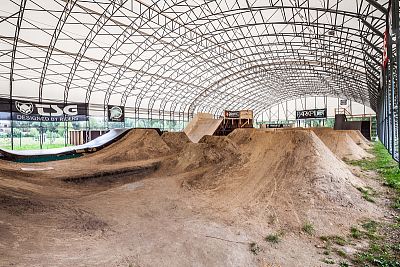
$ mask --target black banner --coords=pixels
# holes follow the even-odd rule
[[[88,118],[88,108],[87,104],[77,103],[66,103],[68,104],[61,103],[41,102],[43,103],[26,100],[17,100],[13,99],[10,107],[10,100],[11,99],[0,98],[0,120],[11,120],[10,108],[12,109],[12,119],[16,121],[62,122],[67,121],[86,121]]]
[[[118,106],[108,105],[108,121],[111,122],[124,122],[125,116],[124,111],[124,107],[122,106]]]
[[[240,111],[227,111],[226,109],[225,114],[225,118],[240,118]]]
[[[266,124],[266,128],[284,128],[284,124]]]
[[[327,116],[327,109],[310,109],[312,110],[308,110],[296,111],[296,119],[319,119],[326,118]]]

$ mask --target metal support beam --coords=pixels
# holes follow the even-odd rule
[[[362,23],[375,33],[377,35],[381,38],[384,38],[384,34],[380,31],[377,29],[372,25],[364,19],[362,17],[361,19]]]
[[[381,57],[383,55],[383,51],[380,49],[375,45],[367,39],[364,37],[363,39],[366,44],[367,44],[372,48],[378,53],[379,53]]]
[[[388,12],[388,10],[377,2],[376,0],[366,0],[366,1],[378,10],[385,14],[389,13]]]

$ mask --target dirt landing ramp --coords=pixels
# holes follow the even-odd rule
[[[347,133],[353,140],[356,144],[367,150],[372,148],[371,142],[364,137],[360,131],[356,130],[342,130],[342,131]]]
[[[213,135],[218,128],[222,121],[222,119],[214,119],[212,115],[213,114],[203,113],[199,113],[194,116],[194,117],[192,121],[188,124],[184,131],[189,138],[192,142],[197,143],[203,136],[208,135]]]
[[[349,226],[360,218],[367,214],[371,217],[377,211],[371,203],[367,203],[356,188],[364,186],[363,181],[353,175],[344,163],[337,158],[311,130],[300,130],[268,132],[243,130],[238,133],[232,133],[231,139],[240,140],[239,149],[243,155],[246,155],[247,160],[244,164],[240,162],[235,168],[229,168],[219,175],[204,175],[196,179],[195,189],[199,188],[211,194],[212,201],[207,204],[215,207],[221,212],[225,211],[229,212],[236,211],[238,216],[247,221],[251,217],[255,217],[260,221],[269,221],[277,227],[294,228],[299,227],[308,221],[313,222],[321,233],[328,233],[333,232],[344,226]],[[350,214],[344,218],[342,214]]]
[[[367,152],[351,138],[351,134],[356,137],[356,133],[352,131],[341,131],[335,130],[328,128],[313,128],[312,131],[314,131],[317,136],[322,140],[329,149],[341,159],[355,160],[359,160],[365,158],[369,158],[373,156]]]

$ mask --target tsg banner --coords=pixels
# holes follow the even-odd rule
[[[10,108],[12,109],[12,119],[16,121],[32,121],[53,122],[76,121],[83,121],[87,120],[88,112],[88,108],[87,104],[77,103],[70,103],[66,104],[62,103],[38,102],[23,100],[12,100],[11,107],[10,104],[10,99],[0,98],[0,120],[10,120]]]
[[[118,106],[108,105],[108,121],[111,122],[124,122],[125,116],[124,111],[124,107],[122,106]]]
[[[327,109],[310,109],[312,110],[308,110],[296,111],[296,119],[319,119],[326,118],[327,116]]]

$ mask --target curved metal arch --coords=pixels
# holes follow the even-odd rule
[[[78,52],[70,71],[65,85],[64,92],[64,101],[67,102],[68,100],[68,95],[70,86],[76,71],[84,55],[91,44],[95,38],[98,34],[103,28],[109,20],[128,0],[114,0],[116,1],[111,1],[102,14],[97,20],[89,32],[81,46],[79,52]]]
[[[175,19],[172,19],[167,16],[163,14],[159,14],[169,20],[166,24],[162,25],[159,30],[163,30],[164,32],[164,37],[167,33],[168,34],[177,30],[180,31],[181,28],[185,29],[189,34],[190,35],[195,34],[199,35],[200,34],[195,33],[193,29],[186,27],[186,25],[179,23],[176,22]],[[120,72],[122,68],[123,71],[126,70],[131,65],[134,60],[129,58],[128,57],[117,73],[119,74],[117,80],[118,80],[122,77],[123,73],[121,74]],[[114,82],[114,78],[112,84],[111,82],[111,87],[108,91],[106,95],[106,100],[104,101],[108,103],[109,97],[112,93],[117,82]],[[125,102],[128,95],[124,93],[123,97],[122,95],[121,105],[125,105]],[[201,6],[207,4],[205,3],[199,6],[195,6],[193,9],[189,9],[189,12],[193,12],[194,9],[201,8]],[[166,33],[164,29],[170,24],[172,25],[171,30],[167,32]],[[180,26],[176,29],[173,28],[174,23],[179,25]],[[124,66],[126,66],[126,62],[132,62],[126,67]],[[152,57],[153,60],[153,57],[158,55],[159,51]],[[148,6],[146,7],[150,8],[153,6]],[[135,54],[134,51],[131,55]],[[175,50],[171,50],[169,51],[173,51]],[[150,62],[150,58],[148,62]],[[147,65],[149,64],[145,64],[145,66]]]
[[[272,50],[271,52],[275,53],[278,52],[283,55],[285,54],[285,50]],[[349,58],[362,59],[357,57],[350,55]],[[340,62],[344,62],[346,61],[342,60],[335,59],[336,61]],[[354,64],[354,63],[351,65],[362,67],[362,65]],[[333,59],[334,59],[333,57],[329,56],[324,58]],[[273,64],[275,64],[279,65],[279,63],[273,62]],[[332,50],[326,50],[329,52],[334,51]],[[365,73],[362,73],[360,72],[361,75],[365,75]],[[286,60],[286,63],[282,63],[282,64],[286,64],[288,63]],[[342,66],[340,67],[346,69],[346,67],[342,67]],[[253,67],[258,67],[258,65],[257,65]],[[358,72],[360,71],[356,70],[354,70]],[[347,68],[350,69],[350,67]],[[171,91],[172,90],[168,91],[171,92]],[[259,54],[261,53],[256,53]],[[257,61],[252,61],[255,62]],[[288,53],[290,53],[289,51]],[[305,53],[304,55],[306,55]],[[308,53],[307,55],[309,55]],[[287,56],[286,58],[288,58]],[[244,70],[246,70],[245,68]],[[223,77],[222,79],[224,79]]]
[[[235,101],[236,105],[226,106],[235,110],[244,109],[252,109],[255,115],[255,116],[260,112],[267,109],[272,106],[277,105],[273,103],[274,104],[261,105],[263,104],[257,105],[247,105],[236,102]],[[206,111],[213,114],[217,116],[222,114],[224,108],[220,107],[214,107],[205,105],[197,107],[199,111],[202,112]],[[284,96],[277,98],[277,103],[290,99],[304,97],[304,94],[303,94],[296,92],[288,92],[288,94]],[[338,97],[344,97],[344,95],[327,93],[326,92],[325,96]],[[353,101],[358,102],[356,99],[354,99],[348,98]],[[315,94],[311,95],[309,96],[318,96]],[[218,111],[213,111],[213,110],[217,110]],[[367,103],[366,106],[368,106]]]
[[[349,82],[353,82],[357,83],[358,82],[352,79],[349,79]],[[343,93],[343,90],[340,90],[336,89],[333,91],[340,92],[342,91]],[[287,91],[282,91],[282,94],[286,92]],[[251,87],[253,85],[250,84],[249,86]],[[230,82],[226,83],[229,84],[229,83]],[[237,84],[234,85],[237,86]],[[320,79],[319,81],[321,82]],[[264,71],[263,69],[262,71]],[[315,76],[314,78],[316,78]],[[223,86],[225,86],[224,84]]]
[[[117,38],[107,51],[103,57],[100,64],[99,64],[94,72],[89,84],[87,93],[86,98],[86,103],[89,103],[91,94],[96,83],[99,77],[107,64],[116,53],[121,46],[127,41],[136,33],[138,32],[144,35],[147,34],[140,30],[140,28],[152,21],[151,20],[161,15],[156,13],[154,16],[149,16],[148,20],[144,21],[140,16],[133,20]],[[116,84],[114,79],[120,79],[123,76],[119,74],[122,69],[127,69],[123,67],[127,64],[123,63],[117,72],[114,76],[113,80],[108,88],[114,88]],[[132,51],[131,55],[137,54],[141,54],[146,51],[146,47],[141,48],[141,46],[147,42],[142,42],[137,48],[143,51],[140,53],[134,53],[137,51]],[[111,94],[110,89],[106,93],[104,103],[105,105],[108,104],[109,98]],[[133,27],[138,20],[141,20],[141,24],[133,29]],[[140,2],[137,3],[142,6],[149,7]],[[140,15],[148,13],[145,9]],[[132,62],[127,60],[131,57],[126,58],[126,62]],[[156,40],[161,42],[161,38]],[[154,2],[152,6],[157,5]],[[119,76],[119,78],[115,78]],[[150,46],[147,47],[148,49]],[[122,40],[119,39],[122,38]]]
[[[168,93],[168,94],[172,93],[176,93],[172,91],[174,90],[170,90]],[[163,98],[163,101],[165,101],[169,98]],[[284,63],[282,64],[288,64],[288,62]],[[274,63],[277,64],[278,67],[279,63],[278,63]],[[363,73],[359,73],[363,75],[365,74]],[[346,67],[342,67],[340,68],[344,68]],[[329,58],[333,59],[330,57],[329,57]],[[273,52],[275,52],[274,50]],[[256,62],[255,60],[254,62]],[[256,67],[258,67],[257,65]],[[222,79],[224,79],[223,77]],[[149,108],[151,108],[150,106]]]
[[[357,42],[355,39],[354,42]],[[363,44],[361,42],[358,43]],[[326,36],[329,37],[331,36]],[[275,34],[274,35],[275,37]],[[311,38],[310,37],[310,39],[311,39]],[[336,50],[336,52],[337,52],[337,51]],[[361,60],[361,59],[360,58],[360,60]]]
[[[20,9],[18,13],[18,16],[17,20],[15,33],[13,42],[11,58],[10,76],[9,80],[10,84],[10,98],[12,98],[13,94],[13,88],[14,74],[14,70],[16,55],[19,38],[20,31],[22,22],[27,0],[21,0]]]
[[[264,45],[257,46],[253,38],[261,37],[263,33],[262,29],[247,33],[245,28],[254,27],[261,18],[247,18],[242,21],[240,16],[248,14],[267,14],[263,10],[272,10],[279,12],[278,10],[291,16],[291,12],[295,14],[301,14],[307,10],[314,10],[312,18],[303,15],[305,23],[301,19],[287,18],[283,15],[285,22],[281,23],[288,26],[283,29],[292,30],[292,38],[296,36],[305,41],[304,29],[308,29],[318,16],[328,16],[332,14],[332,25],[337,27],[338,31],[343,31],[343,39],[348,41],[341,46],[346,50],[347,45],[353,49],[349,49],[352,58],[347,65],[333,55],[332,51],[342,56],[345,52],[339,50],[337,45],[333,44],[329,47],[321,47],[321,50],[327,53],[328,63],[336,64],[340,69],[342,65],[349,68],[353,67],[361,71],[365,70],[365,73],[374,72],[377,64],[373,59],[377,58],[378,51],[371,51],[371,46],[367,46],[363,41],[363,37],[375,44],[378,43],[372,27],[382,27],[384,20],[380,17],[376,16],[370,8],[369,4],[365,2],[360,3],[354,12],[334,5],[332,9],[326,8],[311,7],[307,6],[307,2],[290,5],[278,2],[256,6],[238,4],[231,9],[223,7],[212,9],[208,5],[209,1],[204,1],[200,5],[195,4],[182,12],[179,11],[179,7],[184,1],[179,2],[166,0],[167,4],[156,1],[146,5],[157,5],[154,9],[161,7],[162,12],[162,5],[170,5],[172,12],[163,13],[168,17],[172,14],[171,18],[164,17],[156,31],[157,39],[148,39],[154,46],[142,46],[142,49],[148,47],[155,51],[156,56],[152,56],[153,61],[148,60],[145,69],[136,72],[137,80],[130,84],[123,94],[121,102],[132,94],[127,89],[134,89],[138,82],[145,85],[139,95],[145,97],[150,102],[141,101],[141,97],[136,98],[136,106],[146,105],[150,108],[154,108],[154,103],[164,106],[171,100],[174,106],[182,109],[187,101],[192,99],[215,79],[219,79],[258,63],[275,62],[276,66],[286,66],[286,69],[282,69],[277,75],[283,72],[290,74],[288,65],[293,58],[303,62],[312,51],[307,50],[306,46],[302,49],[297,49],[294,39],[290,40],[288,35],[284,36],[282,44],[273,40]],[[103,73],[103,69],[97,73],[98,66],[92,68],[80,63],[82,58],[86,51],[83,47],[87,43],[88,48],[95,45],[97,40],[94,40],[98,33],[92,28],[88,35],[88,39],[83,42],[79,53],[74,58],[74,64],[69,73],[65,73],[68,77],[69,82],[68,89],[64,88],[64,97],[66,102],[68,98],[68,92],[77,77],[75,73],[80,66],[96,78],[86,92],[88,103],[92,89],[96,84],[100,84],[98,91],[109,90],[104,97],[104,103],[109,102],[109,97],[113,92],[112,86],[106,89],[100,87],[106,82],[96,79]],[[54,48],[53,39],[58,40],[58,27],[65,22],[61,16],[47,50],[43,68],[40,74],[39,91],[40,96],[46,76],[47,65],[52,57],[51,52]],[[369,99],[373,99],[377,87],[375,74],[367,78],[365,82],[352,86],[353,94],[357,94],[357,90],[364,95],[372,94]],[[313,82],[319,78],[322,83],[325,69],[309,67],[309,72],[303,74],[300,70],[294,74],[308,76],[303,79]],[[368,21],[368,28],[364,22],[359,22],[359,39],[355,35],[356,26],[349,26],[350,31],[340,27],[344,20],[356,18],[353,14],[357,14],[361,21]],[[325,30],[320,36],[316,35],[315,30],[310,30],[308,41],[328,34]],[[360,58],[359,53],[363,48],[372,55],[368,57]],[[169,43],[170,38],[172,46],[168,47],[169,51],[165,53],[159,46]],[[108,25],[108,16],[99,15],[107,21],[96,23],[100,27]],[[315,26],[316,31],[330,26],[329,22],[320,24],[319,28]],[[203,48],[207,51],[203,54],[209,58],[198,57],[198,51]],[[118,68],[119,64],[113,64],[110,56],[104,62]],[[168,62],[162,68],[156,59],[164,59]],[[115,78],[115,84],[119,86],[121,77],[129,81],[127,77],[122,76]],[[219,34],[221,30],[232,36],[231,40]],[[188,59],[183,61],[181,66],[178,62],[185,53],[185,49]],[[257,54],[264,53],[270,58],[264,60]],[[331,73],[332,78],[335,79],[336,69],[332,68]],[[143,62],[147,60],[142,54],[137,57]],[[228,23],[228,18],[236,16],[235,21]],[[343,87],[343,81],[337,81],[338,87]],[[269,32],[279,35],[272,27]],[[158,69],[159,73],[151,73],[153,68]],[[190,36],[194,36],[197,40],[190,42]],[[186,47],[191,44],[195,46],[194,50]],[[341,13],[339,23],[334,20]],[[186,46],[181,48],[175,46],[186,43]],[[311,90],[305,87],[302,83],[301,90]],[[138,32],[143,29],[148,26],[139,26]],[[211,32],[213,23],[217,31]],[[53,16],[57,11],[48,11]],[[344,77],[351,80],[352,74]],[[207,66],[213,66],[211,70],[206,70]],[[103,3],[101,10],[109,3]],[[202,22],[206,22],[207,26],[203,28]],[[209,75],[217,76],[208,80]],[[141,32],[142,37],[146,37],[145,32]],[[64,73],[58,73],[59,77],[63,77]],[[249,86],[257,86],[256,81]],[[119,15],[114,12],[110,17]],[[204,13],[192,10],[204,10]],[[105,51],[109,47],[100,47]],[[104,74],[111,75],[105,69]],[[153,79],[147,80],[148,74]],[[36,78],[25,78],[32,81]],[[239,42],[232,45],[233,40]],[[139,3],[141,0],[131,0]],[[260,93],[254,90],[255,95]],[[296,29],[294,25],[301,26]],[[152,10],[146,7],[146,11]],[[188,62],[193,58],[194,62]],[[31,72],[37,72],[34,68]],[[282,46],[287,48],[278,49]],[[160,14],[159,19],[164,16]],[[33,28],[38,26],[32,24]],[[285,54],[290,56],[284,58]],[[281,93],[285,95],[284,89]],[[170,21],[171,25],[166,26]],[[127,56],[127,53],[120,55]],[[189,27],[184,27],[185,23]],[[188,88],[192,88],[192,93]],[[92,37],[92,41],[88,40]],[[107,51],[103,58],[107,55]]]
[[[240,88],[240,92],[244,92],[244,94],[255,95],[261,91],[263,91],[264,90],[259,90],[258,86],[254,86],[251,82],[242,86],[241,85],[253,79],[253,77],[249,76],[245,76],[244,81],[242,81],[238,84],[230,85],[230,89],[232,87],[238,87]],[[231,106],[233,105],[228,103],[236,103],[235,99],[229,99],[225,98],[225,101],[221,100],[223,102],[219,102],[219,106]],[[285,94],[289,94],[293,91],[286,90],[284,92],[283,90],[280,94],[276,95],[285,98]],[[214,100],[209,100],[205,103],[200,104],[197,108],[200,106],[214,106],[210,103]],[[343,94],[343,90],[339,90],[332,88],[331,93],[332,91],[332,94],[336,93],[338,96],[342,92]],[[296,90],[296,92],[300,92],[300,94],[308,93],[307,92],[307,90]],[[255,101],[251,100],[251,101],[247,103],[243,103],[244,106],[249,105],[248,103],[257,103],[257,101]],[[347,98],[352,99],[356,99],[353,94]],[[269,87],[267,82],[263,82],[267,84],[261,85],[261,86],[265,87]],[[325,90],[323,94],[329,93],[330,92]],[[253,75],[257,75],[258,73],[257,72],[252,74]],[[241,95],[237,96],[237,97],[242,99]],[[257,77],[262,80],[263,80],[263,77]],[[243,78],[244,77],[239,77],[239,79]],[[217,94],[219,92],[213,92]],[[357,100],[362,100],[362,98],[361,98]],[[275,100],[271,101],[275,103]],[[244,89],[247,88],[249,89]]]
[[[45,78],[50,60],[57,41],[60,34],[69,16],[77,1],[78,0],[66,0],[66,3],[64,8],[59,18],[58,22],[51,38],[50,43],[48,47],[43,66],[39,83],[39,102],[41,102],[43,97],[43,87]]]
[[[326,49],[325,52],[330,52],[328,53],[334,52],[340,55],[342,55],[345,53],[343,52],[330,49]],[[357,60],[362,61],[362,58],[357,57],[353,55],[350,55],[346,54],[346,56]],[[282,52],[283,55],[285,51],[283,50],[271,50],[270,53]],[[351,62],[352,65],[360,67],[364,67],[364,65],[360,65],[355,63],[356,62]],[[274,46],[277,44],[273,43],[269,43],[262,46]],[[293,43],[292,41],[291,45],[292,47],[296,47],[296,44],[304,44],[299,42],[297,43]],[[359,50],[357,51],[361,52],[363,51],[359,48],[354,48],[354,50]],[[253,46],[249,46],[245,48],[248,48],[259,47],[255,45]],[[344,46],[340,47],[341,48],[347,48],[345,47],[351,48],[345,44]],[[325,58],[333,59],[330,55],[329,57],[327,57]],[[240,51],[239,50],[235,50],[235,51],[240,53]],[[343,62],[343,60],[342,60],[338,60],[336,61]],[[305,52],[310,51],[305,49],[304,49]],[[253,56],[256,54],[252,54],[248,56]],[[303,45],[299,45],[300,47],[304,47]],[[331,44],[331,46],[335,47],[336,46]],[[260,53],[257,54],[261,54],[261,51]],[[310,55],[312,54],[307,54]]]

